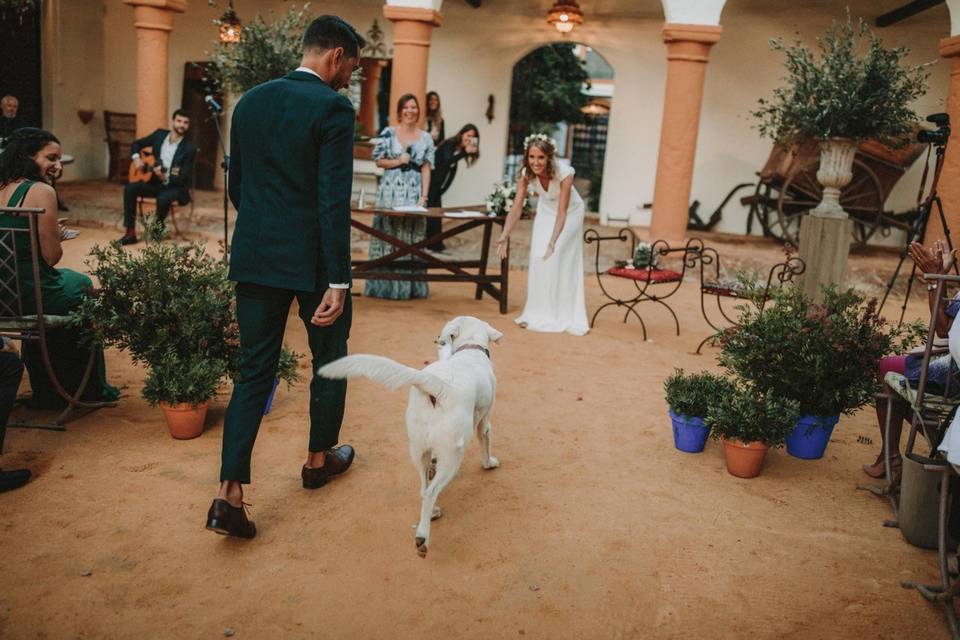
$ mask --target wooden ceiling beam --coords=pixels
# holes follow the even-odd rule
[[[946,0],[914,0],[904,5],[877,17],[874,24],[878,27],[887,27],[902,21],[910,17],[941,4]]]

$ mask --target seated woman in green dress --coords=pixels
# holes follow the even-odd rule
[[[432,137],[429,133],[417,127],[420,115],[419,102],[413,94],[406,94],[399,99],[397,107],[398,126],[383,129],[373,152],[373,158],[384,171],[378,190],[376,208],[391,209],[402,206],[426,206],[435,151]],[[372,227],[410,244],[426,239],[427,218],[419,216],[399,217],[375,214]],[[428,298],[427,281],[396,280],[366,280],[364,295],[372,297],[394,299]],[[369,258],[373,260],[398,250],[395,246],[376,238],[370,238]],[[424,269],[413,264],[409,268],[382,269],[407,274],[422,274]],[[407,263],[415,260],[403,259]]]
[[[59,140],[49,131],[32,128],[22,128],[13,133],[0,157],[0,202],[10,206],[44,208],[46,213],[37,216],[40,248],[39,265],[41,299],[45,315],[67,315],[77,307],[92,283],[90,277],[68,269],[55,269],[63,254],[57,217],[57,194],[48,181],[61,172],[61,152]],[[46,337],[52,367],[60,383],[68,393],[75,393],[82,379],[90,354],[89,347],[85,345],[81,328],[59,328],[48,332]],[[37,343],[28,341],[23,344],[23,359],[28,372],[33,393],[31,406],[37,408],[62,408],[67,403],[56,391],[45,370]],[[18,276],[24,315],[36,313],[30,242],[27,234],[17,233]],[[119,391],[106,382],[102,348],[96,351],[94,368],[81,399],[91,401],[116,400]],[[0,227],[28,228],[29,222],[26,216],[10,213],[0,213]]]

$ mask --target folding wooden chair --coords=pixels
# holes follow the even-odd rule
[[[960,628],[955,607],[955,599],[960,591],[960,580],[949,572],[948,562],[950,554],[957,555],[957,547],[951,543],[948,531],[952,501],[951,480],[959,472],[938,450],[954,412],[960,403],[960,398],[951,398],[950,384],[952,376],[948,376],[943,397],[927,393],[928,370],[935,336],[935,321],[942,305],[946,304],[945,294],[947,282],[960,286],[960,276],[953,275],[925,274],[925,279],[937,283],[936,294],[916,398],[912,406],[911,430],[906,447],[906,455],[913,451],[919,435],[923,437],[930,449],[929,461],[923,465],[924,471],[940,474],[938,503],[937,544],[940,584],[926,585],[904,580],[901,584],[904,588],[916,588],[927,601],[943,604],[952,639],[960,640]],[[889,461],[889,452],[884,452]]]
[[[40,253],[37,217],[45,213],[44,209],[20,207],[0,207],[0,213],[15,213],[27,216],[28,228],[0,226],[0,335],[23,342],[34,342],[39,345],[44,368],[55,390],[67,403],[67,407],[50,423],[39,423],[12,422],[7,426],[39,428],[63,431],[66,420],[77,407],[93,409],[108,406],[116,406],[116,402],[91,402],[79,400],[93,372],[97,351],[92,349],[84,374],[76,391],[71,394],[62,385],[53,369],[47,344],[47,332],[68,327],[70,317],[44,314],[40,283],[39,257]],[[16,239],[25,235],[29,237],[30,257],[34,286],[31,292],[21,291],[19,273],[20,266]],[[24,313],[24,295],[33,295],[36,313],[28,315]]]

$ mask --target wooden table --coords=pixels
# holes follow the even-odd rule
[[[391,245],[396,250],[375,260],[352,260],[352,279],[367,279],[472,283],[476,285],[475,298],[479,301],[485,293],[499,302],[500,314],[507,313],[509,258],[501,260],[499,274],[487,273],[487,262],[490,254],[494,225],[504,226],[505,216],[487,217],[484,205],[464,207],[431,208],[425,212],[408,212],[368,208],[352,210],[351,226]],[[453,220],[459,223],[421,241],[411,244],[374,227],[366,221],[374,214],[402,218],[420,217]],[[425,252],[426,247],[482,226],[483,236],[479,259],[461,261]],[[476,211],[484,215],[476,217],[457,217],[446,214],[458,211]],[[404,270],[408,272],[382,271],[383,268]]]

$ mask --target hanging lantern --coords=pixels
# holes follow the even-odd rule
[[[241,39],[242,25],[240,20],[233,8],[233,0],[229,0],[228,9],[219,20],[219,42],[226,44],[232,44],[239,43]]]
[[[571,33],[575,26],[583,23],[583,13],[576,0],[557,0],[549,11],[547,17],[547,22],[555,27],[557,31],[563,34]]]

